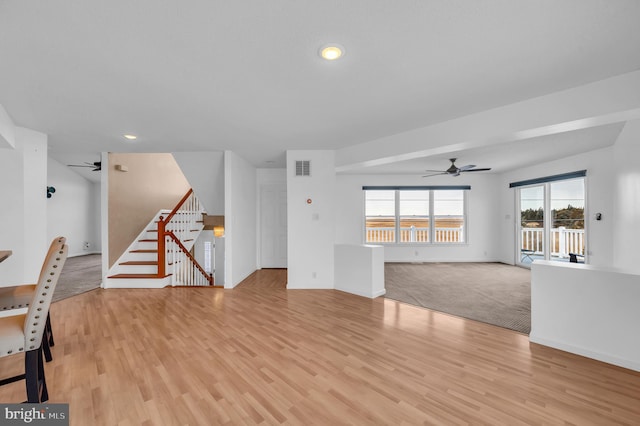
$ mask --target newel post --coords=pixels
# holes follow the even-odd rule
[[[166,263],[165,234],[165,224],[163,216],[159,216],[157,239],[158,259],[158,276],[163,278],[166,274],[165,267]]]

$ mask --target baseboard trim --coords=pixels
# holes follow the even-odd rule
[[[429,259],[393,259],[391,260],[385,259],[384,263],[394,263],[417,264],[440,263],[505,263],[500,260],[494,259],[488,259],[484,258],[480,259],[445,259],[431,258]]]
[[[101,252],[80,252],[82,253],[77,253],[68,255],[69,258],[75,257],[79,257],[89,255],[101,255]]]
[[[365,297],[370,299],[374,299],[387,293],[385,289],[376,292],[370,293],[365,292],[363,291],[353,290],[349,290],[341,288],[336,287],[335,290],[355,295],[362,297]]]
[[[600,361],[610,364],[640,372],[640,362],[638,362],[602,353],[585,348],[568,344],[563,342],[556,341],[538,336],[533,332],[529,336],[530,342],[550,347]]]

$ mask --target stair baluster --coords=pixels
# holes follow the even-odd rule
[[[160,216],[158,224],[158,276],[164,276],[168,272],[169,266],[172,271],[172,284],[189,286],[200,285],[213,285],[213,278],[205,272],[181,241],[189,242],[193,240],[192,232],[197,229],[196,224],[202,217],[204,210],[191,189],[190,189],[167,217]]]

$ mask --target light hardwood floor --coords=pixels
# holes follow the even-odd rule
[[[45,365],[51,402],[69,402],[71,425],[96,425],[337,424],[508,424],[640,425],[640,373],[529,343],[526,335],[382,298],[371,300],[332,290],[284,290],[285,270],[262,270],[236,289],[174,288],[155,290],[96,290],[54,303],[51,311],[56,342],[53,361]],[[19,402],[25,399],[23,382],[0,387],[0,402]],[[0,375],[7,376],[21,368],[23,354],[0,359]]]

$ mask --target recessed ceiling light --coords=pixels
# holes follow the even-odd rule
[[[344,47],[336,43],[330,43],[321,47],[319,51],[319,55],[324,59],[330,61],[336,60],[344,56],[345,52]]]
[[[136,140],[137,138],[137,136],[129,134],[125,134],[124,137],[125,139],[130,140]]]

